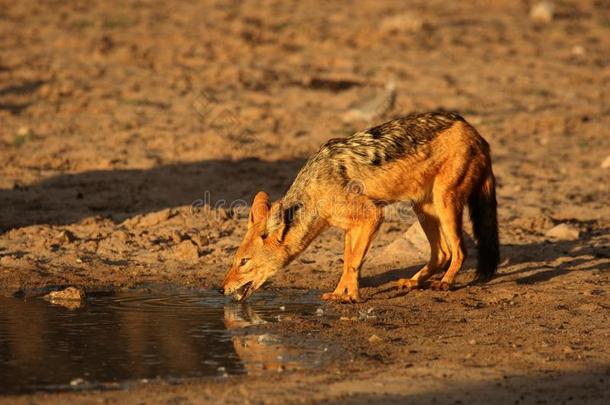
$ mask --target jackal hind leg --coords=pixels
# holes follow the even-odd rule
[[[347,229],[345,235],[344,258],[344,268],[342,276],[335,290],[331,293],[326,293],[322,295],[322,299],[327,301],[350,302],[360,302],[359,285],[359,274],[364,258],[377,231],[382,221],[380,214],[374,218],[370,218],[365,222],[358,223]]]
[[[451,251],[451,258],[449,266],[447,270],[440,281],[433,281],[430,285],[431,289],[442,290],[449,290],[458,272],[461,268],[466,256],[466,252],[464,244],[462,226],[462,217],[464,204],[461,198],[457,195],[453,193],[443,193],[435,197],[435,207],[439,216],[442,231]]]
[[[427,280],[432,276],[440,271],[443,271],[448,266],[451,255],[449,248],[442,233],[440,221],[432,202],[416,204],[413,208],[416,214],[430,245],[430,257],[429,262],[425,265],[414,275],[409,279],[398,279],[397,284],[398,288],[411,289],[422,288]]]

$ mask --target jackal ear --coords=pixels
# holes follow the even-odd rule
[[[268,193],[261,191],[256,194],[253,200],[249,215],[248,228],[251,228],[253,225],[262,221],[266,221],[270,209],[269,198]]]
[[[269,235],[274,235],[279,242],[283,241],[291,226],[293,225],[298,212],[302,206],[300,203],[296,203],[286,206],[280,201],[271,208],[266,228]]]

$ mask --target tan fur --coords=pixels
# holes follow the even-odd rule
[[[284,198],[270,206],[266,194],[259,193],[254,201],[248,232],[236,255],[233,267],[225,279],[224,290],[225,294],[235,294],[238,299],[244,299],[267,278],[299,254],[325,227],[334,226],[345,231],[344,265],[343,273],[335,291],[323,295],[323,299],[341,301],[359,301],[358,282],[362,262],[383,219],[383,206],[398,201],[411,201],[431,246],[430,261],[413,278],[398,280],[399,287],[415,288],[422,287],[429,278],[436,273],[446,270],[442,280],[433,282],[431,288],[449,289],[466,256],[462,236],[462,212],[469,199],[483,183],[493,185],[489,147],[472,126],[455,114],[431,113],[426,115],[407,116],[403,121],[391,122],[342,140],[330,140],[305,166]],[[238,290],[249,282],[253,285],[242,294]],[[440,132],[430,133],[428,128],[442,128]],[[249,259],[244,266],[239,265],[244,256]],[[248,266],[257,266],[249,271]]]

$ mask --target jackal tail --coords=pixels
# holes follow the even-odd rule
[[[473,226],[474,235],[477,242],[478,251],[477,280],[482,281],[486,281],[492,278],[496,271],[500,259],[497,214],[497,205],[495,187],[495,179],[491,167],[491,163],[488,163],[487,168],[478,185],[474,189],[469,199],[469,210],[470,216]]]

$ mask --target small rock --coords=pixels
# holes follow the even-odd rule
[[[420,17],[412,13],[407,12],[397,15],[385,18],[381,21],[380,26],[381,31],[388,32],[416,32],[421,30],[424,26],[424,20]]]
[[[600,166],[602,169],[606,169],[610,168],[610,156],[607,156],[603,162],[602,162]]]
[[[138,225],[142,227],[147,227],[156,225],[166,221],[171,217],[171,209],[166,209],[159,212],[148,214],[141,218]]]
[[[476,345],[477,343],[478,342],[474,339],[472,339],[468,341],[469,345]]]
[[[529,15],[532,20],[536,22],[547,23],[551,22],[553,20],[555,9],[555,7],[553,3],[549,1],[542,1],[536,3],[531,7]]]
[[[17,132],[17,135],[21,137],[27,137],[31,135],[32,134],[32,130],[28,127],[20,127]]]
[[[359,311],[359,319],[362,320],[376,319],[378,317],[373,313],[374,309],[375,308],[370,307],[367,311]]]
[[[568,241],[573,240],[578,240],[580,235],[579,230],[575,227],[571,225],[566,223],[562,223],[548,230],[545,234],[545,236],[551,239],[560,240],[564,240]]]
[[[70,381],[70,386],[74,386],[73,387],[85,384],[86,381],[84,379],[80,378],[76,378]]]
[[[574,45],[576,46],[573,46],[571,51],[573,55],[577,56],[581,56],[585,54],[586,52],[585,48],[583,46],[579,45]]]
[[[420,223],[418,221],[409,227],[409,228],[403,235],[405,239],[420,250],[425,254],[429,254],[430,248],[427,238]]]
[[[197,246],[190,240],[185,240],[177,245],[174,249],[174,255],[177,259],[187,261],[195,261],[199,259],[199,254]]]
[[[120,231],[113,232],[113,236],[118,240],[124,242],[125,242],[129,239],[130,235],[126,232],[122,230],[118,230]]]
[[[58,291],[53,291],[43,297],[43,298],[48,299],[52,301],[59,300],[77,300],[79,301],[85,298],[85,294],[83,290],[75,287],[69,287],[65,289]]]
[[[202,237],[201,235],[197,234],[192,234],[191,236],[190,234],[190,239],[201,248],[205,247],[205,246],[209,245],[209,241],[207,237]]]
[[[378,343],[383,341],[384,340],[375,334],[372,334],[368,339],[369,342],[372,343]]]
[[[229,375],[225,367],[221,366],[222,367],[218,367],[217,370],[221,377],[225,378],[229,376]]]
[[[601,309],[600,305],[599,305],[595,303],[587,303],[589,304],[584,304],[578,307],[578,310],[585,312],[595,312],[600,310]]]
[[[400,263],[405,266],[417,265],[428,260],[430,253],[430,247],[424,232],[419,222],[415,222],[403,235],[392,242],[380,251],[371,261],[375,265],[388,265],[396,263]]]
[[[382,115],[393,108],[397,94],[395,82],[391,81],[387,83],[384,91],[379,93],[374,96],[365,99],[352,105],[350,109],[343,114],[343,119],[348,122],[357,120],[370,121]]]
[[[181,233],[176,230],[175,230],[171,233],[171,237],[174,243],[178,243],[182,242],[184,238],[183,237]]]
[[[76,237],[71,231],[67,230],[63,230],[58,236],[58,240],[60,244],[72,243],[77,239]]]
[[[151,213],[146,215],[139,215],[124,221],[122,225],[129,227],[151,227],[159,224],[166,221],[176,214],[169,208],[158,212]]]
[[[324,310],[322,308],[318,308],[317,310],[316,308],[316,315],[318,316],[322,316],[324,314]]]

